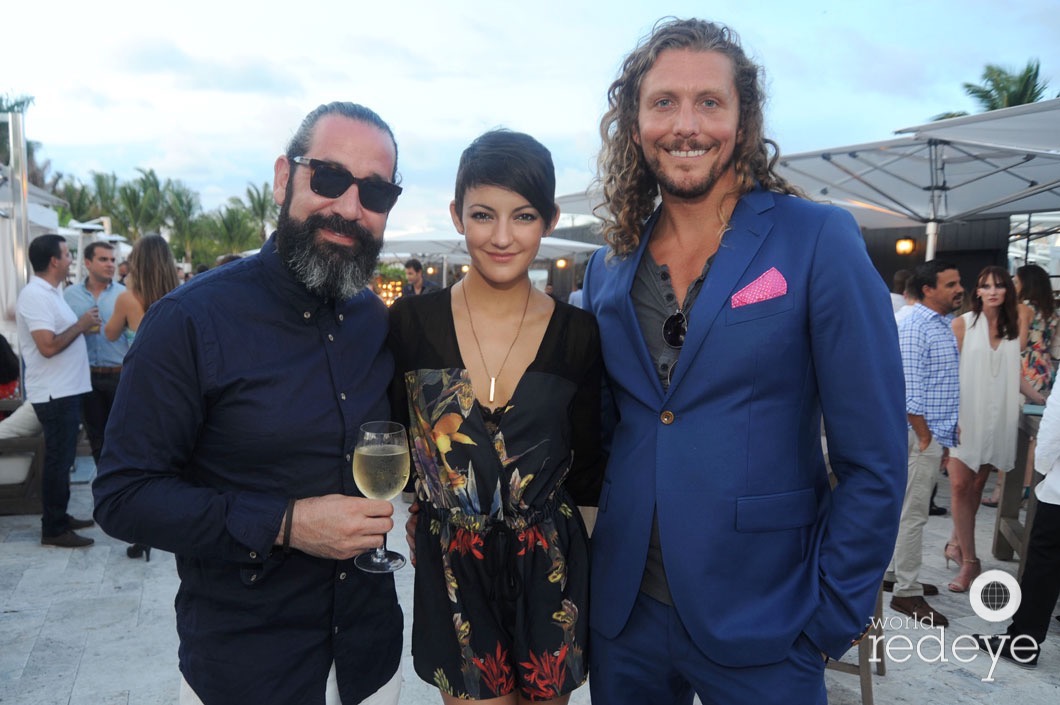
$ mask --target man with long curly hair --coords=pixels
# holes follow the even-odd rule
[[[905,482],[906,430],[901,361],[888,293],[867,255],[857,224],[841,209],[808,201],[774,172],[778,146],[764,136],[760,70],[745,54],[731,29],[701,20],[666,19],[626,58],[608,94],[609,108],[601,123],[600,177],[608,211],[604,231],[609,247],[593,255],[585,277],[584,300],[598,318],[617,422],[593,540],[591,685],[593,700],[610,704],[689,703],[697,692],[703,703],[825,703],[823,671],[827,659],[840,657],[865,632],[894,543]],[[821,443],[822,417],[836,487],[832,491]]]

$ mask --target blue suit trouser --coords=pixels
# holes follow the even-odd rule
[[[704,705],[825,705],[827,698],[823,676],[825,664],[818,648],[803,635],[795,642],[785,659],[773,664],[737,668],[724,666],[710,659],[699,650],[682,624],[676,609],[640,593],[627,625],[615,639],[608,639],[593,629],[591,644],[590,688],[593,701],[610,705],[690,705],[697,694]]]

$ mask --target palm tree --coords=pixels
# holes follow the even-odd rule
[[[274,224],[279,211],[279,208],[275,201],[271,189],[266,181],[259,190],[254,184],[248,184],[246,192],[247,201],[246,208],[253,219],[260,225],[259,237],[263,244],[267,238],[269,227]]]
[[[106,174],[90,171],[91,181],[90,187],[92,191],[94,200],[102,215],[109,214],[116,229],[124,232],[127,228],[126,223],[120,219],[117,209],[117,196],[118,184],[117,177],[114,173]]]
[[[71,219],[84,222],[101,215],[91,190],[74,179],[69,179],[58,184],[53,191],[65,201],[67,205],[58,207],[60,224],[66,225]]]
[[[1009,107],[1037,102],[1044,97],[1049,83],[1040,79],[1040,63],[1037,59],[1029,60],[1026,67],[1020,73],[1014,73],[1000,66],[989,64],[984,68],[981,84],[963,83],[964,92],[977,101],[984,112]],[[940,114],[932,119],[937,120],[968,115],[965,110]]]
[[[238,253],[252,248],[258,242],[257,224],[252,221],[251,216],[239,199],[233,197],[230,201],[228,206],[223,206],[212,216],[213,234],[213,240],[217,242],[223,254]]]
[[[133,242],[146,233],[157,229],[164,223],[165,209],[163,190],[158,178],[153,170],[138,168],[141,176],[134,181],[120,184],[117,190],[116,213],[126,226],[126,234]]]
[[[170,229],[170,242],[176,250],[178,246],[184,250],[184,262],[192,262],[193,250],[198,242],[198,237],[202,229],[195,226],[195,220],[201,216],[201,208],[198,194],[179,181],[171,182],[167,181],[167,186],[165,190],[165,210],[167,222]]]

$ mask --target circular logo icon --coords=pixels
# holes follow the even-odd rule
[[[1002,622],[1012,617],[1020,605],[1022,594],[1018,583],[1014,577],[1003,571],[994,569],[980,574],[972,583],[969,590],[969,596],[972,608],[978,617],[990,622]]]

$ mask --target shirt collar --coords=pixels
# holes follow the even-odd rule
[[[949,320],[949,314],[942,314],[926,306],[921,302],[917,302],[914,306],[914,312],[920,312],[919,315],[929,318],[932,318],[940,320],[944,323]]]
[[[62,285],[55,286],[45,279],[35,274],[31,280],[31,283],[35,282],[39,282],[37,285],[55,293],[61,293]]]
[[[88,278],[87,276],[79,282],[78,287],[84,290],[91,295],[92,293],[87,286]],[[116,283],[116,281],[113,277],[108,284],[104,287],[103,292],[107,291],[113,288]]]

